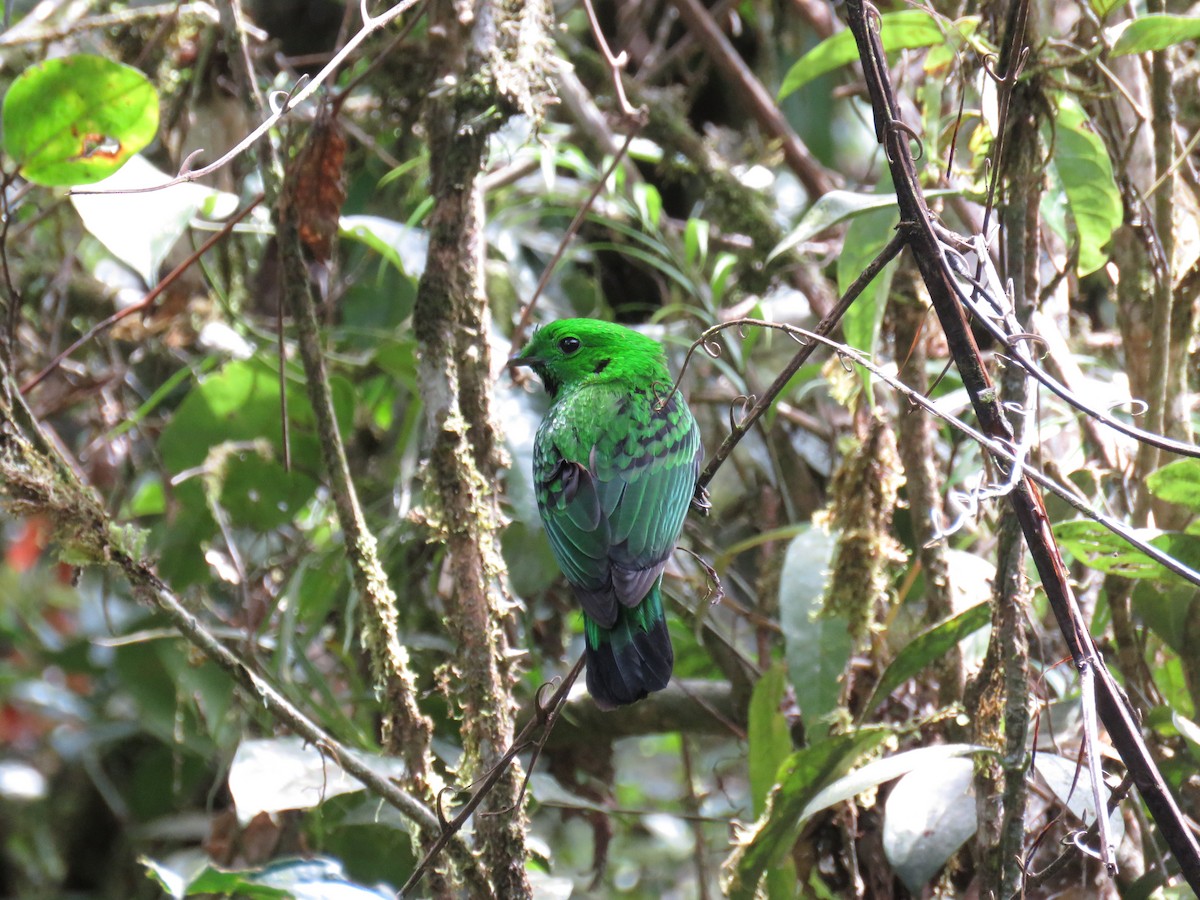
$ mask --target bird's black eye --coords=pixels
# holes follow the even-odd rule
[[[558,346],[561,351],[565,354],[572,354],[580,348],[581,342],[576,337],[565,337],[559,341]]]

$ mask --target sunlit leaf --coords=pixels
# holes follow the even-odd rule
[[[1178,582],[1181,578],[1100,524],[1089,520],[1074,520],[1054,525],[1055,536],[1079,561],[1090,567],[1106,573],[1117,574],[1128,578]],[[1151,531],[1141,534],[1151,545],[1193,569],[1200,569],[1200,536],[1177,532],[1156,533]]]
[[[1159,51],[1200,37],[1200,17],[1160,14],[1150,14],[1116,24],[1106,30],[1107,36],[1112,43],[1111,55],[1115,57],[1146,52]]]
[[[1124,6],[1130,0],[1089,0],[1089,4],[1097,16],[1103,19],[1110,15],[1111,13]]]
[[[239,821],[244,826],[258,814],[312,808],[335,796],[364,789],[361,782],[345,773],[337,763],[317,747],[298,737],[243,740],[234,755],[228,777],[228,787],[236,808]],[[368,760],[374,770],[383,777],[396,777],[403,773],[403,764],[399,759],[379,757]]]
[[[949,34],[938,19],[929,13],[918,9],[907,9],[880,15],[880,36],[885,51],[889,53],[906,49],[913,49],[944,44],[950,38],[970,35],[978,25],[978,17],[965,18],[954,24]],[[816,78],[859,59],[858,52],[852,32],[844,30],[823,41],[793,64],[784,77],[777,98],[781,100]]]
[[[1078,273],[1082,276],[1100,269],[1109,259],[1105,250],[1115,230],[1123,220],[1123,207],[1119,190],[1114,180],[1111,162],[1103,142],[1091,128],[1081,107],[1071,95],[1059,94],[1055,120],[1053,160],[1074,220],[1079,249]]]
[[[29,67],[16,78],[5,95],[2,113],[4,150],[18,165],[23,176],[41,185],[58,186],[89,184],[109,176],[155,137],[159,116],[157,91],[139,70],[102,57],[82,54],[55,58]]]
[[[194,218],[204,209],[214,218],[223,218],[236,211],[238,199],[235,195],[188,183],[148,193],[98,194],[72,194],[71,201],[85,226],[113,255],[131,268],[150,286],[156,283],[160,266]],[[171,177],[152,165],[140,155],[134,155],[121,169],[98,183],[97,188],[123,190],[167,183]]]
[[[1158,499],[1183,506],[1194,512],[1200,512],[1200,460],[1188,458],[1173,461],[1151,473],[1146,479],[1147,489]]]

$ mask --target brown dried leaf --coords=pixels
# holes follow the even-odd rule
[[[332,114],[325,110],[316,119],[304,145],[287,168],[283,199],[286,209],[295,219],[301,240],[317,260],[324,262],[331,257],[333,241],[337,234],[340,211],[346,197],[343,167],[346,150],[346,142],[342,129]]]

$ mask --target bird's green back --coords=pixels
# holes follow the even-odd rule
[[[555,556],[590,619],[601,628],[612,628],[621,606],[636,607],[655,587],[677,539],[692,496],[700,460],[700,434],[682,395],[674,391],[661,344],[623,326],[586,319],[570,319],[552,323],[537,331],[516,362],[532,366],[554,401],[537,433],[534,456],[534,482],[539,506]]]

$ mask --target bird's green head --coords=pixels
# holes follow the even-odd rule
[[[662,346],[655,340],[618,324],[583,318],[554,321],[538,329],[523,350],[509,361],[509,367],[530,366],[541,380],[548,394],[554,398],[562,390],[588,383],[625,378],[652,380],[669,380]]]

